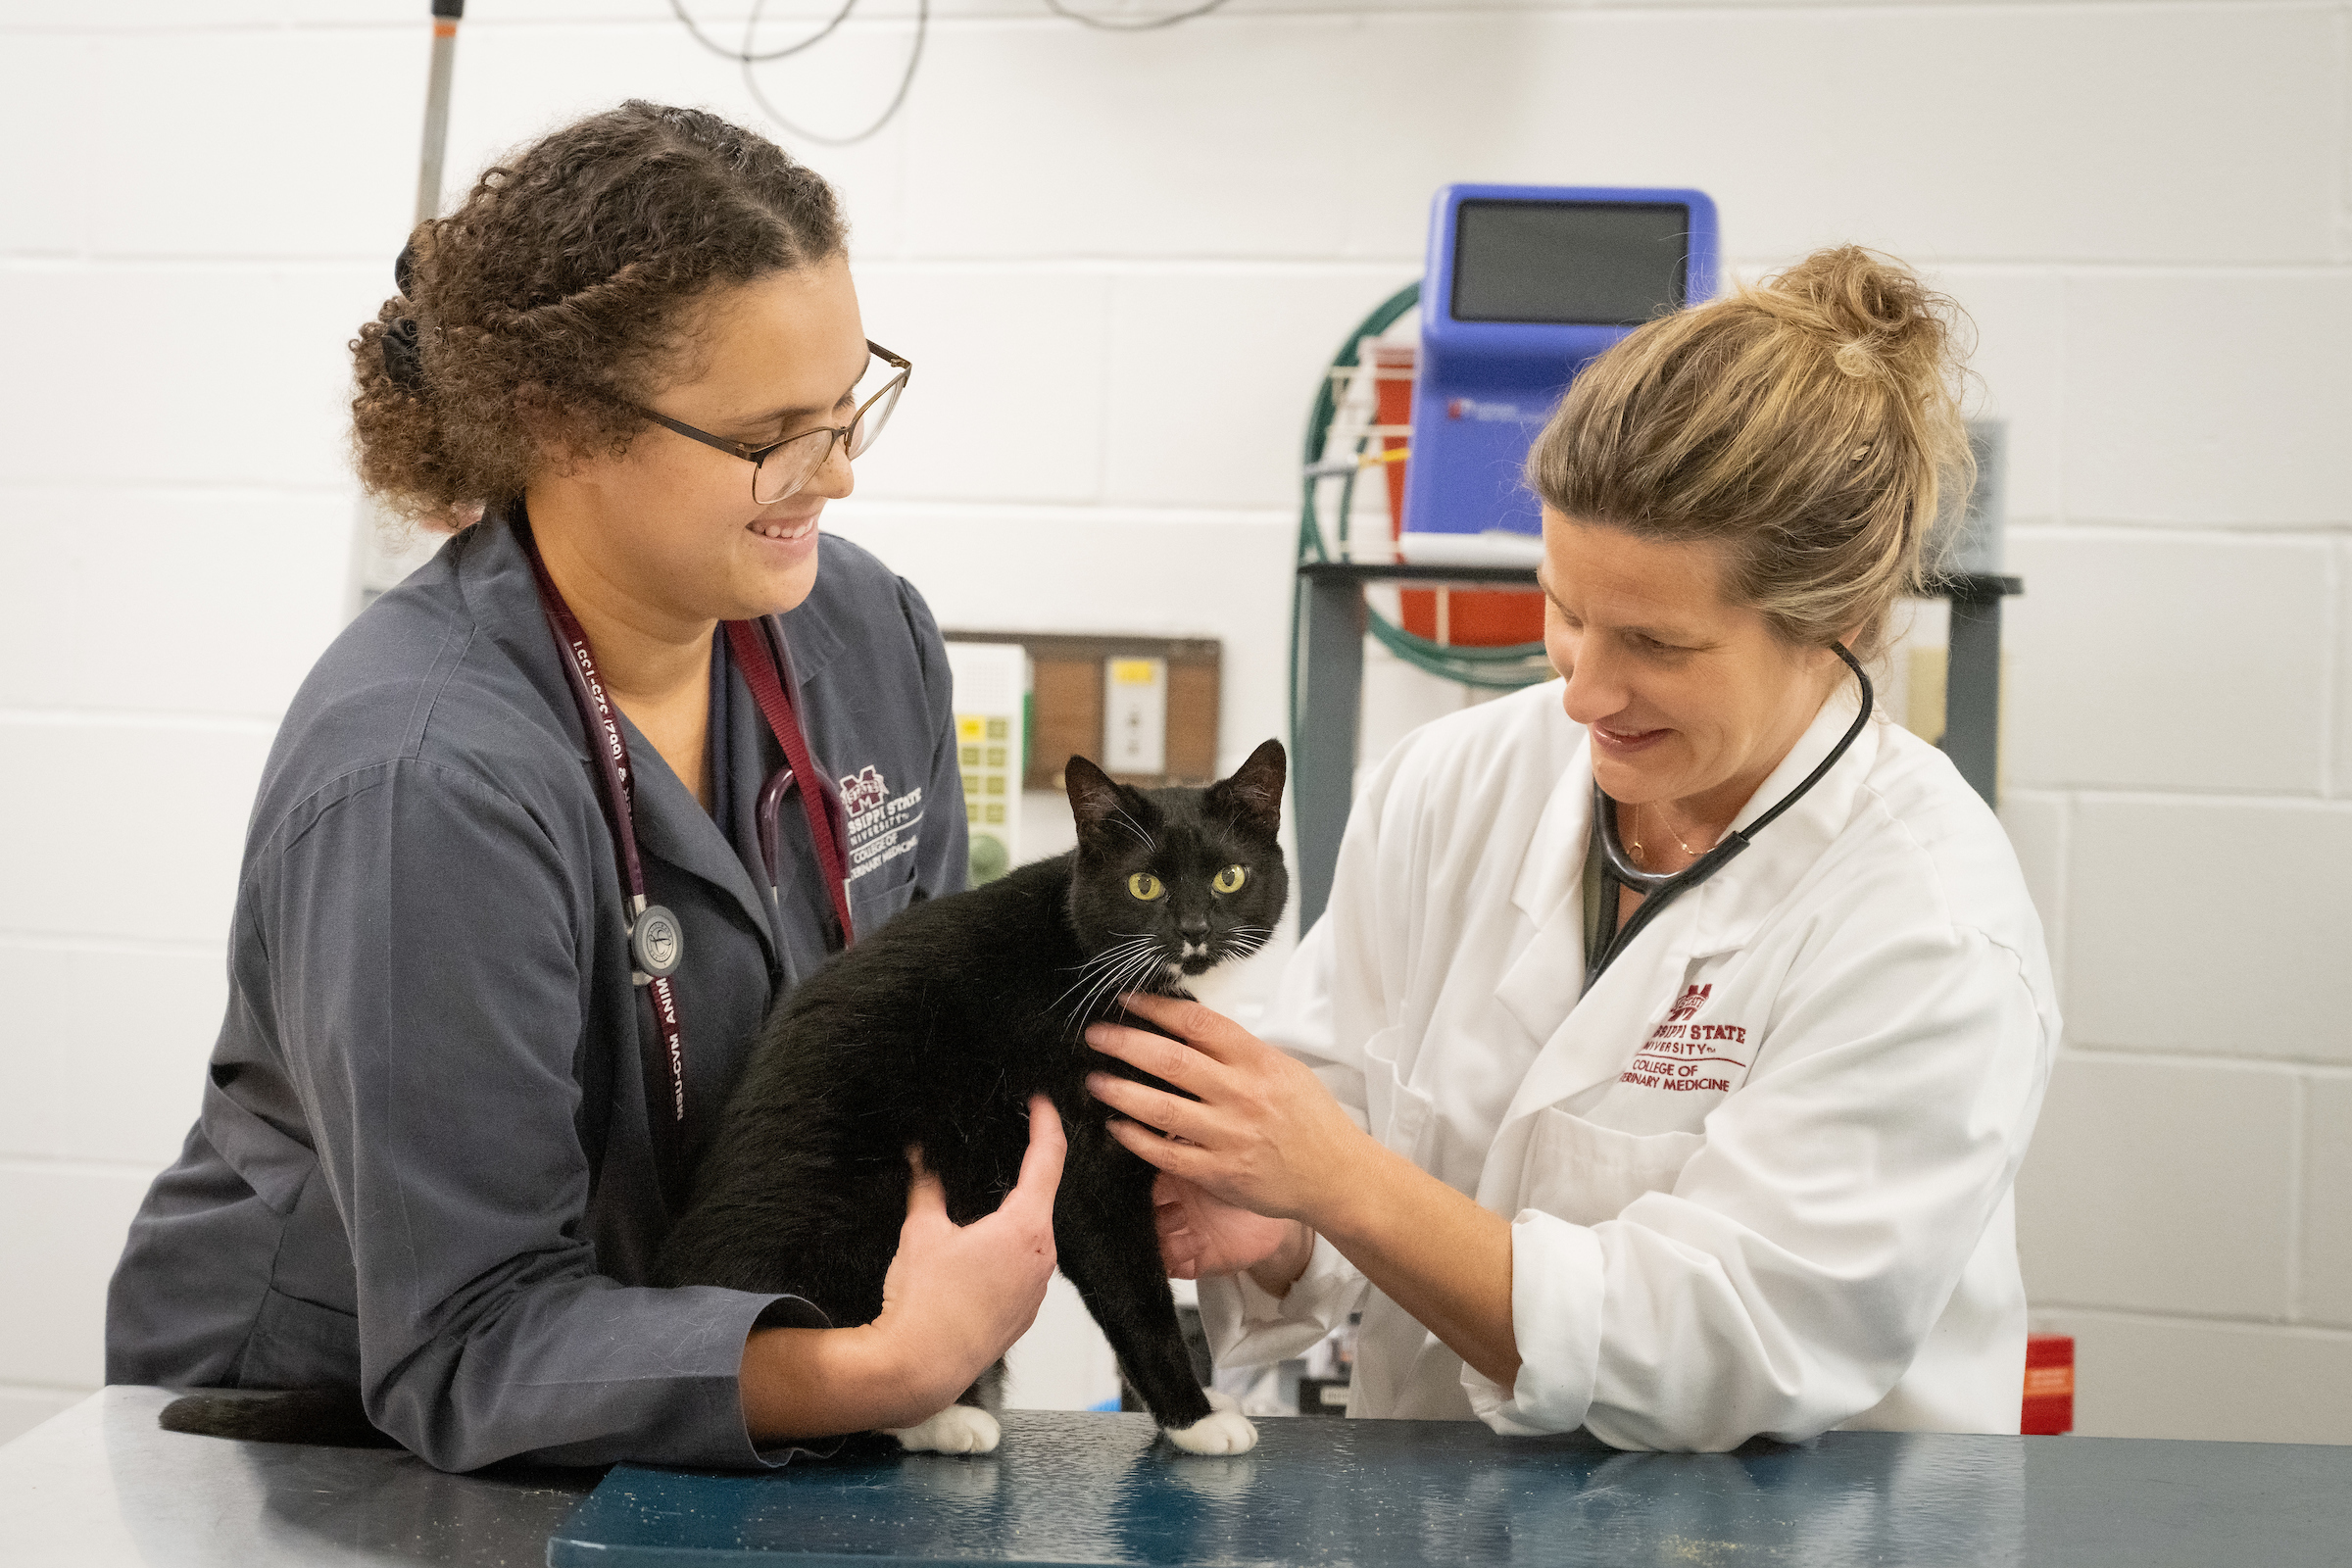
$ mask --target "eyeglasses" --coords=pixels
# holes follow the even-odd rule
[[[880,387],[858,404],[849,422],[842,426],[810,428],[777,443],[758,447],[716,436],[641,406],[631,405],[635,412],[676,433],[755,465],[752,494],[756,505],[767,506],[795,494],[815,475],[829,459],[837,442],[852,461],[870,448],[888,421],[910,375],[910,362],[868,340],[866,347],[891,372]]]

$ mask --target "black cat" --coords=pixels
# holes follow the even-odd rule
[[[1034,1092],[1050,1096],[1066,1128],[1068,1151],[1054,1213],[1058,1262],[1109,1341],[1130,1382],[1180,1448],[1238,1453],[1255,1442],[1254,1427],[1200,1389],[1180,1332],[1152,1215],[1152,1169],[1108,1136],[1106,1109],[1083,1088],[1089,1071],[1127,1069],[1084,1044],[1086,1024],[1117,1013],[1117,996],[1136,989],[1180,996],[1184,978],[1255,951],[1270,937],[1287,900],[1288,874],[1276,840],[1286,756],[1269,740],[1232,776],[1206,789],[1141,790],[1117,784],[1081,757],[1064,770],[1079,848],[964,894],[913,906],[802,984],[770,1019],[698,1171],[693,1200],[660,1251],[655,1282],[801,1295],[845,1327],[876,1318],[907,1203],[909,1145],[942,1179],[950,1216],[966,1224],[992,1211],[1014,1184],[1027,1144],[1027,1102]],[[987,1451],[999,1435],[978,1384],[956,1405],[897,1437],[905,1446]]]

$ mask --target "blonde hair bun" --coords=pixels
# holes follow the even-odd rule
[[[1932,291],[1903,264],[1855,245],[1845,245],[1816,252],[1753,290],[1758,303],[1835,343],[1833,362],[1841,372],[1854,377],[1886,376],[1913,388],[1941,377],[1954,360],[1955,311],[1948,299]]]
[[[1816,252],[1779,273],[1641,326],[1586,368],[1530,452],[1527,480],[1551,509],[1578,521],[1612,525],[1652,537],[1725,543],[1733,561],[1726,594],[1764,612],[1788,640],[1819,646],[1848,637],[1864,659],[1881,650],[1895,602],[1928,586],[1930,550],[1942,498],[1968,490],[1974,473],[1959,399],[1967,317],[1897,259],[1847,244]]]

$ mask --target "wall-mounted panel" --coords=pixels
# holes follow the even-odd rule
[[[1279,513],[1218,515],[1098,512],[1064,509],[906,507],[858,499],[827,512],[826,526],[865,545],[923,592],[940,623],[978,632],[1093,634],[1108,623],[1147,637],[1213,637],[1221,645],[1223,669],[1216,774],[1230,772],[1263,740],[1287,733],[1285,678],[1296,520]]]
[[[950,642],[1017,643],[1027,651],[1032,666],[1031,743],[1022,784],[1028,790],[1063,790],[1065,765],[1070,756],[1086,756],[1121,781],[1142,788],[1207,784],[1215,781],[1221,700],[1221,648],[1214,639],[1170,639],[1120,634],[1083,635],[1045,633],[950,631],[944,634]],[[1164,686],[1155,710],[1164,720],[1161,769],[1145,772],[1119,767],[1112,732],[1117,726],[1119,663],[1148,663]]]

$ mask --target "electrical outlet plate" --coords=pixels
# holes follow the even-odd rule
[[[1166,659],[1113,656],[1104,662],[1103,767],[1113,775],[1161,774],[1166,771],[1166,737],[1168,671]]]

